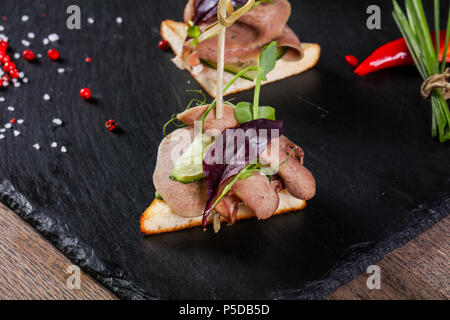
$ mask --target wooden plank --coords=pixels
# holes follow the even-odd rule
[[[71,275],[66,274],[67,267],[73,264],[38,233],[21,219],[13,212],[0,204],[0,299],[28,300],[33,299],[51,299],[104,300],[117,299],[114,295],[100,285],[90,277],[82,273],[80,290],[71,290],[66,285],[67,278]]]
[[[450,275],[449,271],[450,261],[450,243],[448,237],[450,233],[450,216],[441,221],[425,233],[413,240],[403,247],[393,251],[377,264],[381,270],[381,290],[368,290],[366,283],[368,278],[368,274],[362,274],[347,285],[340,288],[332,295],[328,298],[333,300],[378,299],[443,299],[448,300],[450,297]]]
[[[81,290],[71,290],[66,287],[66,280],[68,276],[65,271],[72,263],[47,241],[10,210],[0,204],[0,299],[116,299],[115,296],[87,275],[82,274],[81,281]],[[401,248],[389,254],[377,264],[381,269],[381,290],[368,290],[366,283],[368,275],[364,274],[339,289],[327,299],[450,299],[450,279],[448,270],[450,263],[450,243],[447,238],[450,233],[450,217],[448,217],[428,231]]]

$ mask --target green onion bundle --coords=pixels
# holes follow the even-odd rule
[[[443,59],[441,65],[439,61],[440,35],[439,37],[440,25],[439,19],[440,15],[440,9],[439,0],[434,0],[434,10],[435,34],[436,38],[434,47],[430,31],[421,0],[405,0],[406,15],[399,5],[396,0],[393,0],[394,9],[393,16],[406,42],[419,72],[424,81],[428,80],[430,77],[444,73],[446,65],[447,52],[449,47],[450,31],[450,6],[448,16]],[[442,89],[436,87],[431,91],[432,111],[432,136],[439,138],[440,142],[444,142],[450,139],[450,115],[449,108]]]

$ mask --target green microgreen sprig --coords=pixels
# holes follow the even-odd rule
[[[195,102],[196,106],[205,105],[207,101],[207,99],[204,93],[200,90],[186,90],[186,92],[190,92],[199,94],[202,96],[202,100],[197,99],[195,98],[190,101],[187,107],[184,111],[188,110],[192,107]],[[169,125],[173,123],[177,128],[181,128],[186,127],[186,124],[182,123],[180,123],[177,117],[177,114],[173,114],[168,122],[167,121],[163,127],[163,133],[164,137],[167,136],[166,131]]]

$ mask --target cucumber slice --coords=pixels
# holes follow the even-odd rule
[[[288,48],[286,47],[279,47],[277,51],[277,60],[281,59],[285,54],[288,50]]]
[[[244,69],[242,66],[235,65],[231,64],[224,66],[224,71],[228,72],[235,75]],[[241,77],[243,78],[250,81],[254,81],[257,75],[257,71],[251,71]],[[214,62],[205,60],[201,60],[202,63],[208,67],[209,67],[216,70],[218,65]]]
[[[212,139],[202,134],[198,134],[197,136],[189,147],[180,158],[176,161],[170,177],[172,180],[187,184],[195,182],[204,178],[203,165],[203,160],[204,156],[212,144]]]
[[[224,71],[228,72],[235,75],[237,74],[244,69],[242,66],[231,64],[229,64],[224,66]],[[255,80],[257,75],[257,71],[251,71],[245,75],[241,77],[247,80],[252,81],[254,81]],[[288,49],[287,47],[279,47],[277,53],[277,60],[281,59],[284,56]],[[217,64],[214,62],[202,59],[201,62],[208,67],[213,69],[217,69]]]

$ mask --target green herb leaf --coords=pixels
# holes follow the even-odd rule
[[[155,194],[155,199],[162,200],[163,200],[163,199],[160,194],[156,191]]]
[[[225,187],[222,193],[221,194],[214,203],[213,206],[207,211],[211,212],[215,207],[231,190],[234,184],[240,179],[245,180],[249,178],[253,175],[254,172],[258,170],[258,168],[257,164],[249,164],[236,175]]]
[[[242,170],[239,174],[239,179],[244,180],[246,180],[251,177],[254,173],[255,172],[259,170],[258,165],[256,164],[249,164],[247,167]]]
[[[190,109],[195,102],[197,106],[206,104],[207,99],[204,93],[200,90],[185,90],[188,92],[192,92],[200,94],[202,96],[202,100],[196,99],[195,98],[190,101],[186,109],[184,110],[186,111]],[[168,126],[173,123],[177,128],[181,128],[187,126],[184,124],[179,122],[175,113],[174,115],[172,115],[169,121],[164,124],[163,129],[163,133],[164,137],[168,135],[167,134],[166,132]]]
[[[194,39],[198,37],[201,33],[199,26],[195,25],[193,25],[188,27],[187,34],[189,38],[193,38]]]
[[[276,120],[275,112],[276,112],[274,108],[272,107],[265,106],[261,106],[260,108],[259,106],[259,119],[265,119],[272,120]]]
[[[252,108],[252,104],[248,102],[240,102],[236,105],[235,112],[235,116],[238,122],[241,124],[251,121],[253,119]]]
[[[236,105],[235,110],[235,116],[238,122],[242,124],[253,120],[253,115],[252,111],[253,105],[248,102],[241,102]],[[258,113],[258,119],[276,120],[275,112],[275,108],[266,106],[260,106]]]
[[[258,2],[257,0],[253,6],[253,8],[258,5],[262,3],[266,3],[274,5],[273,4],[273,0],[259,0]]]
[[[262,53],[260,57],[260,64],[259,66],[262,72],[262,80],[267,82],[267,77],[266,79],[267,74],[271,72],[275,67],[277,59],[277,55],[278,51],[277,46],[277,42],[273,41],[263,49]]]

